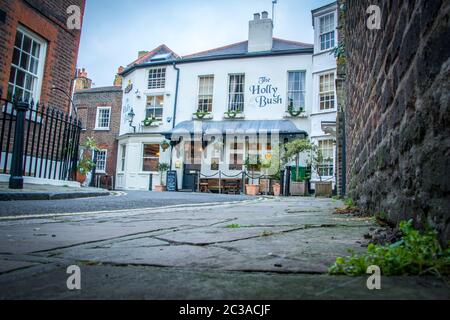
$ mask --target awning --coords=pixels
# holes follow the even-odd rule
[[[233,120],[211,121],[204,121],[192,120],[190,121],[185,121],[178,124],[174,129],[167,133],[167,135],[178,134],[184,134],[188,133],[193,134],[199,134],[208,135],[233,133],[242,134],[274,133],[288,135],[302,135],[307,136],[307,132],[298,129],[294,123],[288,120]]]

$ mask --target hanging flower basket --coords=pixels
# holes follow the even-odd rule
[[[163,151],[166,151],[170,146],[170,145],[169,141],[165,140],[163,141],[162,141],[160,145]]]

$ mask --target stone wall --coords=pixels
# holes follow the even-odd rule
[[[450,43],[450,1],[443,0],[387,1],[374,0],[366,1],[347,0],[345,9],[346,63],[346,126],[348,195],[357,201],[359,206],[368,213],[385,215],[393,224],[405,219],[413,218],[418,226],[429,224],[439,232],[444,243],[450,239]],[[369,30],[366,26],[366,9],[373,4],[378,5],[382,11],[381,30]]]

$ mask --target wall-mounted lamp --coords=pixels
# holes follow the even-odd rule
[[[133,129],[134,134],[136,131],[136,126],[134,126],[132,125],[135,115],[134,110],[133,112],[133,108],[131,108],[128,114],[127,114],[130,127],[134,128]]]

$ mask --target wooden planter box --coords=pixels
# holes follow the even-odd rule
[[[318,197],[331,197],[332,195],[332,182],[316,182],[315,185],[315,196]]]
[[[166,186],[162,185],[156,185],[155,188],[155,192],[165,192],[167,190]]]
[[[290,194],[294,196],[304,196],[308,195],[308,186],[306,182],[291,182]]]
[[[259,185],[246,184],[246,194],[248,195],[255,196],[259,194]]]

